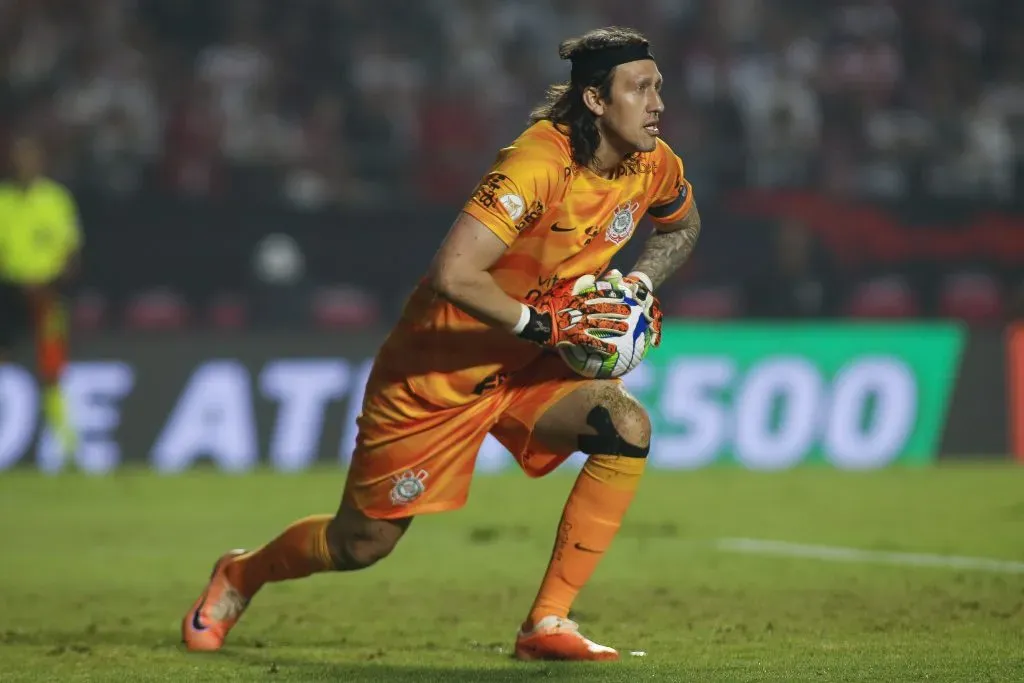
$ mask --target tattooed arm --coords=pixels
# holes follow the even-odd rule
[[[656,289],[667,280],[669,276],[688,260],[696,245],[701,229],[701,220],[695,203],[681,220],[666,226],[666,231],[657,231],[647,240],[643,252],[632,270],[642,272],[648,276]]]

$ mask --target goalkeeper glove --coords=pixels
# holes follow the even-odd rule
[[[624,276],[616,269],[611,269],[602,277],[602,281],[607,282],[612,288],[634,300],[642,309],[645,317],[652,331],[652,345],[657,347],[660,343],[663,314],[658,300],[653,291],[653,285],[649,277],[644,273],[636,271]]]
[[[540,297],[533,307],[524,304],[523,314],[514,330],[520,337],[544,346],[555,347],[562,345],[581,345],[609,355],[614,354],[615,348],[601,338],[627,334],[630,308],[623,300],[623,293],[615,291],[608,283],[598,283],[592,275],[583,275],[574,282],[562,283]]]

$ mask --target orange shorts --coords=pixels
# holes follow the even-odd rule
[[[573,453],[553,451],[532,438],[534,427],[546,410],[588,380],[573,373],[556,355],[545,354],[508,378],[506,382],[464,406],[437,408],[411,391],[404,381],[369,387],[358,422],[359,432],[345,488],[344,500],[368,516],[382,520],[457,509],[466,503],[479,449],[490,432],[506,447],[527,475],[535,478],[551,472]]]

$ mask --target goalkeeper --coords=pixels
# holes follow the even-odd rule
[[[380,349],[367,386],[352,463],[338,512],[299,519],[267,544],[252,552],[232,551],[219,558],[207,587],[182,620],[182,635],[189,649],[217,650],[255,594],[268,583],[324,572],[364,569],[388,555],[418,515],[456,509],[466,501],[478,449],[489,432],[505,445],[528,476],[542,477],[578,450],[589,456],[565,504],[547,570],[516,636],[515,653],[521,659],[612,660],[618,652],[585,638],[568,616],[572,604],[614,539],[644,471],[652,427],[645,409],[615,380],[592,380],[573,374],[552,349],[563,342],[602,346],[586,331],[600,328],[624,334],[627,306],[616,296],[576,294],[604,273],[646,213],[657,226],[632,272],[624,278],[605,276],[640,301],[656,336],[661,317],[653,292],[693,251],[701,224],[681,161],[659,137],[662,79],[645,37],[629,29],[608,27],[562,43],[559,55],[572,63],[569,82],[552,87],[527,128],[497,159],[453,224],[428,273],[408,301],[399,322]]]
[[[60,380],[67,361],[68,334],[65,308],[60,296],[60,286],[77,268],[81,237],[74,199],[64,187],[43,176],[44,155],[40,143],[29,136],[18,136],[13,141],[10,149],[14,178],[0,185],[0,361],[22,333],[31,330],[35,336],[38,374],[43,387],[43,413],[48,425],[57,437],[66,457],[76,449],[76,439],[60,387]]]

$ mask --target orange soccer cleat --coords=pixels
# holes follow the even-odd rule
[[[520,630],[517,636],[515,650],[516,658],[522,660],[608,661],[619,660],[619,655],[617,650],[592,642],[581,634],[576,623],[568,619],[555,616],[548,616],[540,620],[528,631]]]
[[[242,615],[249,602],[237,589],[228,582],[224,570],[230,561],[245,552],[244,550],[232,550],[219,558],[214,566],[208,585],[182,621],[182,640],[190,651],[211,651],[220,649],[228,633]]]

